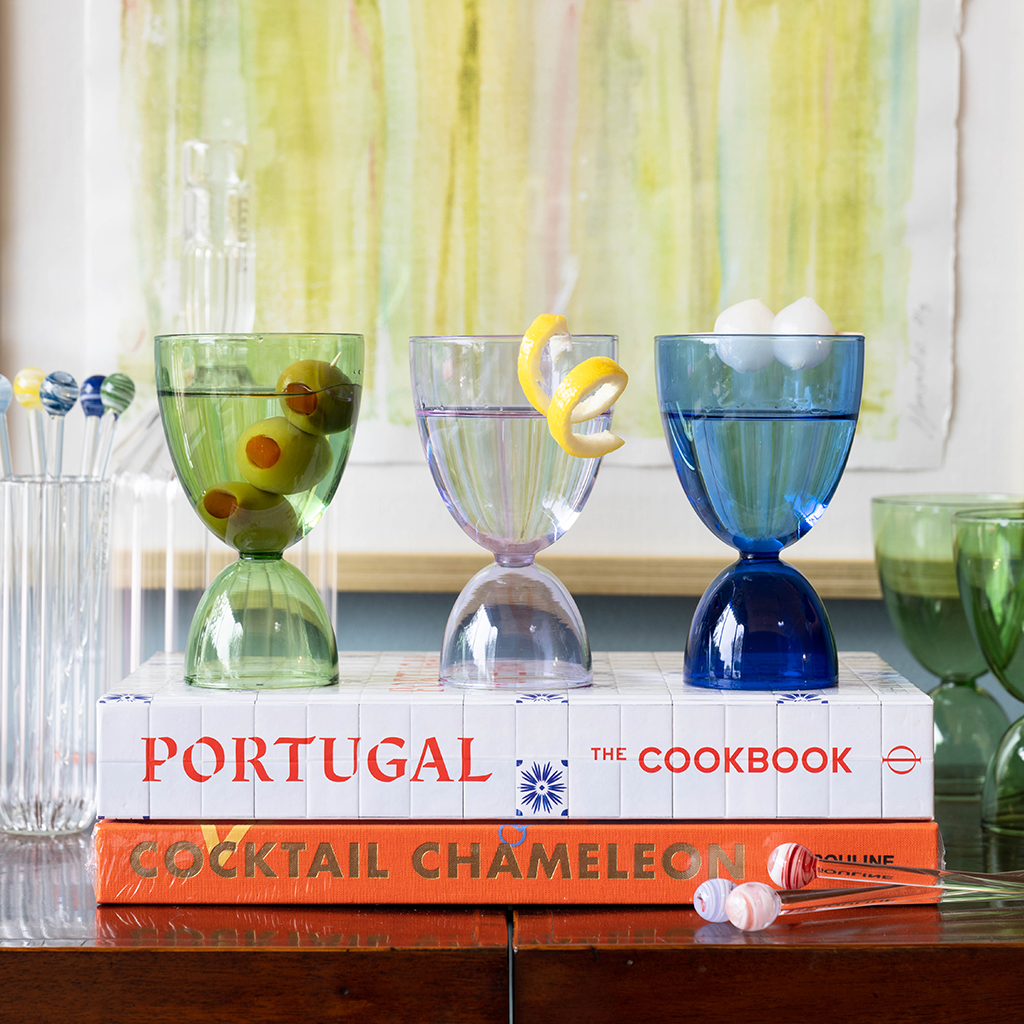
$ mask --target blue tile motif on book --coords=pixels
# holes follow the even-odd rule
[[[517,815],[526,810],[534,814],[549,814],[558,813],[567,814],[565,774],[564,770],[567,766],[567,761],[561,760],[562,770],[556,768],[554,762],[533,762],[524,767],[522,760],[517,762],[519,774]]]
[[[828,699],[821,694],[811,691],[796,691],[780,693],[777,698],[777,703],[805,703],[828,704]]]

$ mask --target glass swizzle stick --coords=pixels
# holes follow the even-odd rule
[[[699,916],[706,920],[717,923],[728,921],[742,931],[760,931],[768,927],[781,916],[819,912],[827,912],[906,902],[912,896],[920,897],[935,887],[885,883],[824,889],[798,890],[776,890],[764,883],[750,882],[737,885],[729,879],[715,878],[702,883],[694,894],[694,906]],[[935,902],[956,903],[994,899],[1024,899],[1024,892],[1016,887],[1001,889],[995,886],[982,889],[955,886],[949,883],[937,896]]]
[[[105,375],[92,375],[82,383],[79,399],[85,417],[85,424],[80,475],[85,476],[91,475],[96,456],[97,440],[97,429],[104,412],[104,408],[101,395],[101,387],[105,379]]]
[[[36,367],[27,367],[17,373],[13,383],[14,397],[29,415],[29,436],[33,475],[42,476],[45,468],[45,452],[42,431],[42,407],[39,397],[39,389],[45,375],[42,370]]]
[[[2,469],[4,477],[11,477],[13,472],[6,418],[6,412],[13,398],[13,388],[9,380],[0,373],[0,459],[2,459]]]
[[[126,374],[115,373],[106,377],[99,389],[104,412],[101,420],[95,474],[102,478],[106,476],[113,444],[113,435],[117,419],[128,407],[134,398],[135,392],[134,382]]]
[[[802,889],[816,878],[845,879],[866,886],[910,886],[962,891],[969,890],[999,898],[1015,892],[1024,897],[1024,871],[990,874],[986,873],[891,865],[859,864],[827,860],[817,856],[800,844],[790,843],[779,846],[769,855],[767,866],[769,875],[776,884],[787,890]]]
[[[790,890],[778,891],[763,883],[749,882],[736,887],[726,898],[725,905],[729,921],[742,931],[761,931],[782,915],[850,909],[906,901],[909,895],[920,895],[931,887],[881,883],[876,885],[816,890]],[[944,886],[936,901],[942,903],[956,903],[994,899],[1024,899],[1024,888],[1014,887],[1003,890],[994,884],[989,889],[961,888],[950,883]]]
[[[64,371],[55,371],[45,378],[39,387],[39,398],[43,407],[49,414],[49,436],[46,447],[46,475],[56,479],[61,478],[62,470],[64,417],[74,406],[78,399],[79,387],[74,377]]]

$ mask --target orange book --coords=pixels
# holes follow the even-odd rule
[[[549,821],[499,825],[492,822],[432,821],[305,821],[229,823],[161,822],[122,822],[106,819],[96,829],[96,894],[98,903],[181,904],[679,904],[691,902],[695,887],[710,876],[769,882],[765,865],[770,851],[783,842],[799,842],[826,858],[866,865],[940,866],[940,841],[936,823],[913,821],[877,822],[735,821],[695,822]],[[818,880],[818,886],[835,886],[834,880]],[[935,901],[926,895],[915,902]]]

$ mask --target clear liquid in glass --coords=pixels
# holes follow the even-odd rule
[[[200,516],[215,529],[201,509],[206,494],[222,485],[243,480],[236,459],[236,447],[243,432],[260,422],[281,417],[281,396],[262,388],[193,390],[160,389],[158,395],[168,443],[182,485]],[[339,432],[322,435],[317,444],[330,446],[330,465],[314,485],[267,499],[268,508],[252,510],[240,531],[222,537],[242,552],[280,552],[303,538],[313,529],[332,499],[341,478],[353,440],[356,415],[352,416],[352,426]],[[353,401],[358,408],[358,386],[352,385]]]
[[[553,543],[566,532],[578,516],[593,486],[600,460],[571,457],[552,439],[545,417],[531,407],[420,409],[417,417],[431,472],[448,508],[468,535],[487,550],[505,555],[532,555]],[[580,425],[581,432],[594,433],[608,428],[611,416],[605,415]]]

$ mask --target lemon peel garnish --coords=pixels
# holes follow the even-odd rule
[[[528,401],[541,414],[546,415],[549,407],[550,399],[541,386],[541,357],[544,349],[553,337],[570,335],[564,315],[542,314],[535,319],[524,336],[520,347],[518,359],[518,375],[520,384]]]
[[[624,445],[623,439],[607,430],[588,435],[572,433],[571,424],[595,418],[608,410],[622,393],[628,382],[628,376],[616,361],[607,357],[598,356],[587,359],[572,368],[565,376],[551,397],[547,413],[547,421],[551,435],[568,454],[583,458],[601,457]]]

